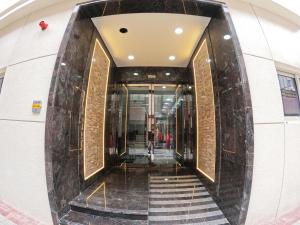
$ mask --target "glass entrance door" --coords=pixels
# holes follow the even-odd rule
[[[174,158],[176,146],[176,94],[175,94],[177,85],[169,85],[147,84],[143,85],[139,84],[133,84],[129,85],[125,85],[128,91],[128,106],[127,143],[127,160],[136,164],[148,164],[149,162],[148,153],[149,137],[154,136],[154,163],[171,163],[175,162]]]
[[[175,158],[176,138],[176,96],[175,94],[177,85],[153,85],[153,93],[152,97],[154,102],[154,120],[153,122],[154,130],[151,131],[155,133],[154,138],[155,153],[154,162],[158,164],[163,164],[176,163]]]

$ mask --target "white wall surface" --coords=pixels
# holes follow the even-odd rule
[[[46,224],[52,224],[52,220],[51,216],[46,184],[44,144],[46,109],[51,79],[55,62],[61,41],[75,4],[71,2],[51,6],[30,14],[8,26],[0,31],[0,68],[7,67],[2,90],[0,97],[0,141],[1,145],[0,152],[0,199],[32,217]],[[32,113],[31,108],[33,100],[42,100],[43,107],[41,113],[37,115]],[[37,24],[42,20],[44,20],[50,25],[46,31],[42,31]]]
[[[56,0],[56,5],[45,8],[29,14],[0,30],[0,68],[7,66],[7,70],[0,98],[0,199],[47,224],[52,224],[47,193],[44,158],[44,140],[46,107],[51,78],[58,49],[75,3],[81,0]],[[252,191],[246,225],[258,225],[275,219],[300,205],[300,179],[296,179],[300,170],[299,160],[300,156],[300,122],[295,120],[288,120],[284,117],[279,86],[276,71],[276,65],[282,64],[286,68],[291,68],[295,71],[300,73],[300,38],[299,27],[265,10],[237,0],[225,0],[228,4],[241,46],[245,61],[249,82],[252,100],[254,116],[254,133],[255,149]],[[34,99],[43,100],[42,114],[36,115],[31,114],[31,104]],[[39,20],[46,20],[49,24],[49,28],[45,31],[41,31],[38,26]]]
[[[296,73],[300,73],[300,60],[299,56],[300,48],[300,27],[264,9],[254,6],[249,3],[232,0],[225,0],[228,6],[241,46],[244,57],[250,88],[253,109],[254,129],[254,163],[252,188],[246,224],[251,225],[269,224],[287,213],[300,206],[300,179],[297,179],[300,168],[300,153],[299,149],[300,143],[300,125],[299,118],[293,119],[284,117],[281,95],[276,69],[281,68],[287,72],[292,71]]]

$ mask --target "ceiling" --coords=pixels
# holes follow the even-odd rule
[[[179,14],[157,13],[138,13],[136,14],[124,14],[109,16],[97,17],[92,19],[114,60],[118,67],[139,66],[152,66],[175,67],[186,67],[188,64],[198,42],[211,18]],[[175,34],[175,29],[179,27],[183,29],[183,33],[179,35]],[[121,33],[119,28],[127,28],[128,33]],[[169,60],[169,56],[176,56],[174,61]],[[129,60],[128,56],[133,55],[135,60]]]

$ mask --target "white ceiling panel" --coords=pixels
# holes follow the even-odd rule
[[[197,44],[210,20],[208,17],[203,17],[179,14],[155,13],[139,13],[135,14],[123,14],[93,18],[93,21],[113,58],[118,67],[133,66],[155,66],[178,67],[186,67]],[[175,29],[179,27],[183,29],[183,33],[179,35],[175,34]],[[127,28],[128,32],[124,34],[120,32],[120,28]],[[169,58],[171,55],[175,56],[175,60],[170,62]],[[135,60],[129,60],[128,56],[133,55]]]

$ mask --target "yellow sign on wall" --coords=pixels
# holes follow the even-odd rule
[[[38,100],[34,100],[32,104],[32,112],[36,114],[40,113],[42,108],[42,101]]]

